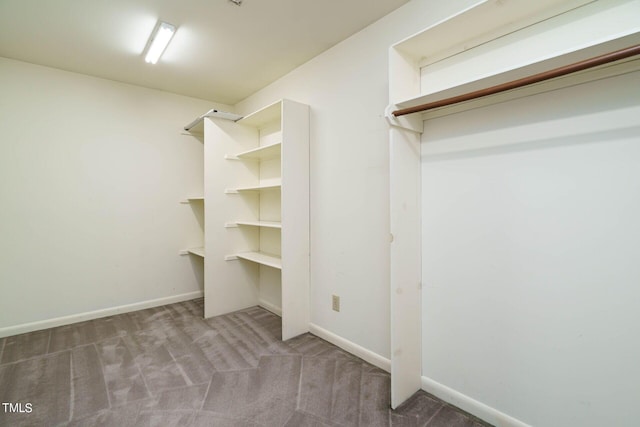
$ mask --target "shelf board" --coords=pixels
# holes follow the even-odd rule
[[[281,142],[264,146],[263,146],[237,154],[236,157],[242,160],[265,160],[280,157],[281,153]]]
[[[516,68],[504,70],[491,74],[478,77],[451,87],[444,88],[435,92],[418,95],[409,99],[405,99],[397,102],[397,108],[407,108],[434,102],[491,87],[531,75],[550,70],[593,57],[612,51],[617,50],[629,45],[636,44],[640,41],[640,35],[633,34],[608,41],[587,46],[564,55],[552,57],[522,65]],[[545,87],[554,87],[559,84],[561,88],[564,81],[576,82],[576,79],[588,79],[587,73],[591,73],[598,78],[599,74],[598,70],[612,69],[612,65],[608,64],[594,69],[555,78],[546,82],[542,82],[523,88],[513,89],[501,94],[495,94],[479,99],[468,101],[454,106],[440,107],[439,110],[452,110],[456,108],[461,109],[460,105],[476,105],[480,102],[486,102],[491,99],[504,99],[511,94],[538,89],[542,92]]]
[[[216,109],[211,109],[194,120],[185,126],[184,125],[184,130],[191,132],[200,133],[204,132],[204,127],[203,123],[205,118],[216,118],[234,121],[235,122],[243,118],[242,116],[232,113],[228,112],[220,111]]]
[[[191,248],[187,249],[187,252],[194,255],[199,256],[203,258],[205,257],[205,248],[203,247],[194,247],[196,248]]]
[[[402,109],[452,98],[547,71],[637,44],[640,37],[640,26],[633,17],[637,15],[638,2],[630,2],[614,8],[606,2],[582,0],[543,0],[539,1],[513,0],[506,3],[483,0],[472,7],[392,46],[394,56],[390,65],[397,83],[392,96],[392,103]],[[571,82],[577,74],[556,79]],[[484,103],[506,97],[491,95]],[[410,76],[416,77],[415,84],[401,83],[411,81]],[[479,105],[479,101],[467,102],[467,106]],[[441,107],[444,113],[455,108]],[[445,43],[432,43],[440,39]],[[542,87],[538,84],[530,87]]]
[[[247,187],[236,188],[235,191],[240,192],[249,192],[253,191],[270,190],[274,190],[279,189],[281,188],[281,184],[269,184],[267,185],[262,185]]]
[[[195,196],[193,197],[189,197],[185,199],[182,200],[181,203],[185,203],[200,202],[204,202],[204,197],[202,196]]]
[[[425,59],[432,63],[451,55],[471,48],[486,41],[495,39],[532,24],[591,2],[593,0],[540,0],[533,2],[526,0],[518,0],[507,2],[497,2],[489,0],[479,0],[477,3],[454,15],[437,22],[423,30],[395,44],[391,47],[420,60]],[[433,43],[434,39],[441,43]],[[462,27],[466,31],[459,31]]]
[[[267,254],[260,252],[245,252],[243,253],[239,253],[234,256],[238,257],[238,258],[254,262],[263,265],[278,269],[282,269],[281,257],[276,256]]]
[[[279,229],[283,228],[281,222],[267,221],[236,221],[235,224],[242,226],[253,226],[269,228],[275,228]]]
[[[282,101],[277,101],[272,104],[261,109],[237,121],[240,124],[254,127],[259,128],[269,123],[273,122],[277,120],[281,120]]]

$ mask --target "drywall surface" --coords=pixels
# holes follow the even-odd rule
[[[388,102],[388,48],[394,43],[470,5],[473,1],[440,2],[428,0],[413,0],[382,19],[310,61],[279,80],[236,105],[238,112],[246,114],[281,98],[287,98],[311,105],[310,199],[311,205],[311,322],[316,325],[386,358],[390,357],[389,304],[389,166],[388,127],[383,113]],[[332,293],[341,297],[341,312],[332,311]]]
[[[191,206],[178,203],[186,196],[203,194],[203,145],[196,137],[184,135],[181,127],[215,105],[205,101],[0,58],[0,294],[0,329],[202,291],[202,261],[190,256],[178,256],[180,248],[202,245],[202,231]]]
[[[640,320],[640,162],[640,71],[426,121],[422,144],[423,246],[423,376],[533,426],[633,426],[640,416],[637,399],[640,394],[640,342],[637,337]]]

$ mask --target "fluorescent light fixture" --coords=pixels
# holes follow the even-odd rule
[[[175,33],[176,27],[169,23],[161,22],[156,27],[155,31],[152,33],[151,38],[145,59],[146,63],[156,64],[166,48]]]

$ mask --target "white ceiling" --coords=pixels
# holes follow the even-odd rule
[[[0,56],[229,104],[234,104],[327,49],[402,5],[409,0],[244,0],[240,8],[227,0],[0,0]],[[178,26],[175,36],[158,65],[145,64],[142,52],[158,19]]]

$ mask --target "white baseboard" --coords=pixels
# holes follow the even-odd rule
[[[282,317],[282,309],[273,304],[261,299],[260,299],[258,303],[259,306],[281,317]]]
[[[198,298],[203,296],[203,291],[197,291],[188,293],[134,303],[66,316],[1,328],[0,329],[0,338],[59,326],[100,318],[123,313],[145,309],[189,300]]]
[[[379,355],[346,339],[331,332],[310,322],[309,327],[311,333],[331,343],[381,369],[390,372],[391,364],[390,360]]]
[[[531,427],[523,422],[501,412],[457,391],[435,381],[422,375],[421,380],[423,390],[491,424],[497,427]]]

